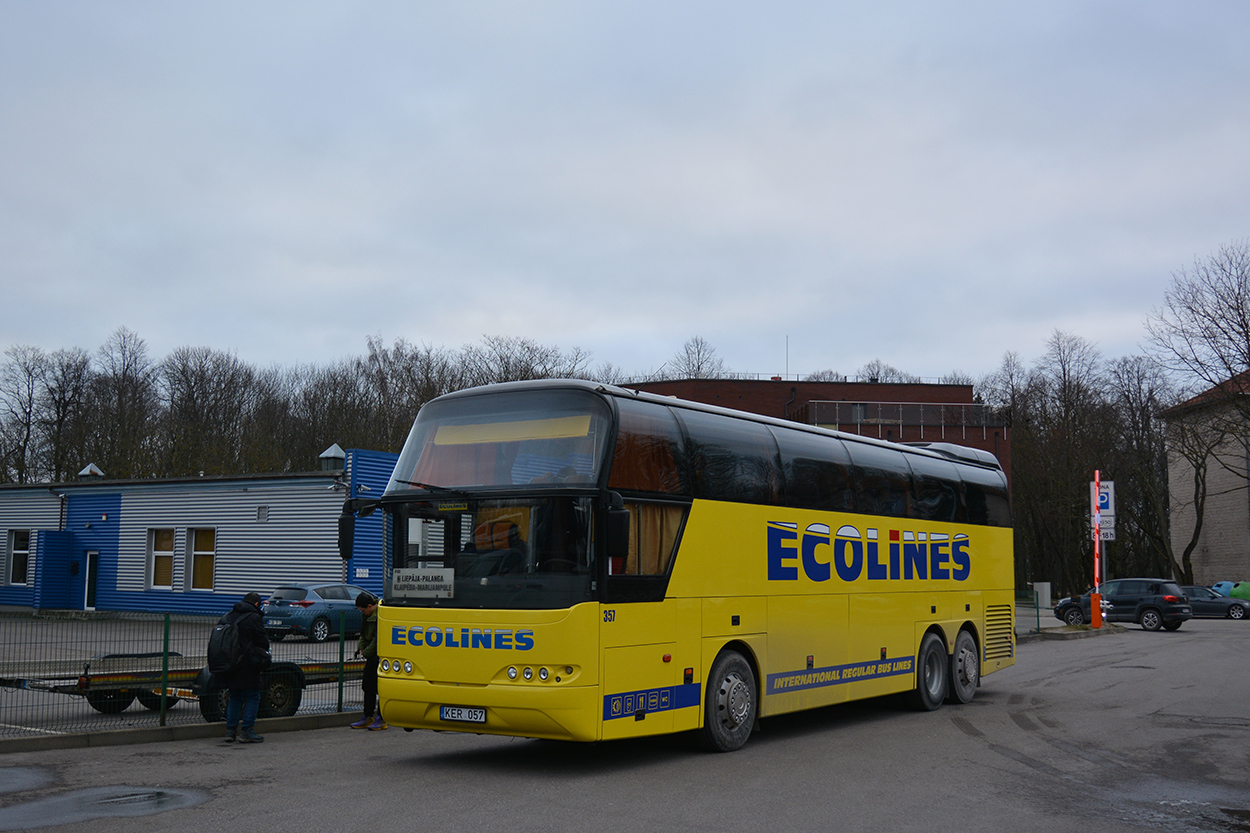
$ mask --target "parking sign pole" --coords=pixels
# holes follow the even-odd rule
[[[1101,580],[1101,522],[1100,501],[1099,497],[1101,493],[1100,471],[1095,469],[1094,476],[1093,534],[1094,544],[1094,587],[1090,598],[1091,614],[1091,627],[1101,629],[1102,619],[1100,586]]]

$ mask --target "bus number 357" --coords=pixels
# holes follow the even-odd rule
[[[606,623],[613,622],[615,619],[615,609],[606,609],[603,614],[603,621]]]

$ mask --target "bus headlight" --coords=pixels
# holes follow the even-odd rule
[[[409,661],[405,661],[403,665],[403,669],[406,674],[411,674],[413,669],[412,663]]]
[[[532,680],[533,676],[533,671],[531,667],[526,667],[523,672],[523,676],[526,681]]]
[[[509,667],[507,671],[507,675],[510,680],[516,680],[518,673],[516,667]]]
[[[538,674],[540,680],[545,682],[548,678],[549,673],[547,667],[540,667]]]
[[[390,670],[390,661],[385,659],[381,661],[380,667],[381,665],[381,670],[385,672]]]

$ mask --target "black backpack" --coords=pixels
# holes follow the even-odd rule
[[[213,674],[227,674],[239,667],[242,657],[242,648],[237,624],[226,615],[214,627],[209,640],[207,653],[208,667]]]

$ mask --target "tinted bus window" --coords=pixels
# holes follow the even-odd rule
[[[1005,527],[1011,525],[1011,515],[1009,497],[1005,478],[1001,471],[970,466],[962,466],[959,471],[964,484],[968,523]]]
[[[693,476],[694,496],[705,499],[769,504],[779,502],[781,481],[776,445],[768,428],[763,424],[690,410],[681,409],[678,413],[687,433],[687,452]]]
[[[606,402],[586,391],[513,391],[494,395],[464,396],[432,401],[422,408],[400,456],[387,491],[392,492],[425,483],[445,487],[488,487],[558,483],[595,484],[598,478],[610,421]]]
[[[785,505],[801,508],[834,511],[854,511],[854,494],[850,479],[850,457],[841,440],[802,431],[771,429],[779,447],[785,490]]]
[[[865,443],[848,443],[852,464],[853,480],[856,492],[857,511],[866,514],[906,517],[909,511],[910,469],[902,452]]]
[[[911,467],[913,488],[911,514],[918,519],[948,522],[964,521],[966,513],[962,504],[963,485],[956,465],[950,461],[911,453],[906,458]]]
[[[650,403],[618,398],[617,402],[620,418],[608,488],[619,490],[651,492],[671,494],[690,494],[682,473],[682,438],[676,419],[667,407]]]

